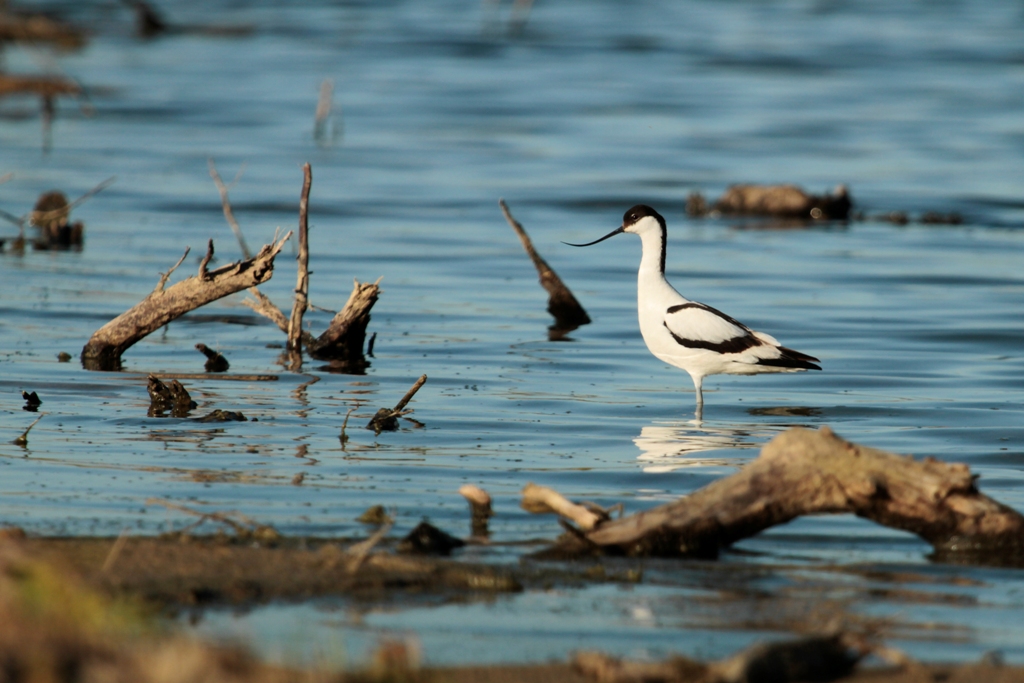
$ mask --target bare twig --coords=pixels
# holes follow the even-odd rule
[[[153,292],[162,292],[171,275],[184,261],[190,251],[190,247],[186,247],[182,257],[165,273],[162,273],[160,278]]]
[[[251,258],[251,254],[245,240],[240,227],[234,215],[228,195],[229,188],[224,184],[217,170],[213,158],[208,159],[209,172],[217,188],[221,198],[222,208],[225,218],[236,237],[244,258]],[[245,165],[238,171],[240,176]],[[237,181],[238,175],[235,180],[232,184]]]
[[[307,163],[303,166],[304,180],[300,198],[298,234],[299,245],[297,282],[295,290],[295,298],[289,322],[287,348],[296,352],[301,351],[301,342],[302,320],[308,304],[309,275],[308,270],[309,251],[308,246],[308,206],[309,196],[312,180],[311,164]]]
[[[346,549],[345,553],[348,558],[348,572],[352,574],[356,573],[362,565],[369,554],[372,550],[388,533],[394,524],[390,520],[384,524],[366,540],[359,542]]]
[[[198,271],[198,278],[203,281],[208,281],[209,279],[207,268],[214,255],[214,244],[213,239],[208,239],[208,248],[206,253],[200,263]]]
[[[415,395],[427,380],[427,375],[425,374],[418,379],[396,405],[393,410],[395,412],[401,411]]]

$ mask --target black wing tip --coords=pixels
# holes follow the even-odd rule
[[[773,359],[763,359],[759,360],[758,364],[763,365],[788,368],[812,370],[822,370],[819,359],[809,355],[784,347],[778,347],[781,354],[779,358]]]

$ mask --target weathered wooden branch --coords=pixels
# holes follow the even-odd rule
[[[1020,563],[1024,558],[1024,516],[980,493],[967,465],[949,464],[929,458],[917,460],[846,442],[824,426],[817,432],[794,427],[770,441],[756,460],[732,476],[717,481],[677,501],[624,518],[606,522],[574,538],[566,536],[554,552],[567,553],[602,552],[611,554],[715,557],[721,548],[803,515],[830,513],[852,513],[886,526],[914,533],[933,545],[940,557],[989,562]]]
[[[515,220],[503,199],[499,199],[499,205],[507,221],[516,233],[538,272],[540,283],[549,294],[548,311],[556,320],[554,328],[566,332],[591,322],[589,316],[568,288],[535,249],[528,235],[520,223]]]
[[[205,271],[206,259],[201,267],[199,276],[190,277],[166,289],[164,287],[170,272],[163,276],[155,289],[143,301],[97,330],[82,350],[81,358],[84,368],[96,370],[117,370],[120,366],[120,358],[124,351],[149,334],[186,313],[228,295],[267,281],[272,277],[274,259],[290,236],[291,232],[276,243],[264,245],[254,258],[227,265],[212,271]]]

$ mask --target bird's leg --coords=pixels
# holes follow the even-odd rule
[[[696,403],[695,416],[698,420],[702,419],[703,402],[702,385],[702,377],[693,377],[696,395]]]

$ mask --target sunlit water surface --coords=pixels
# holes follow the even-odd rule
[[[454,534],[469,533],[459,485],[477,483],[496,497],[492,546],[463,553],[485,561],[516,561],[526,540],[554,538],[558,524],[518,509],[518,491],[530,481],[631,513],[674,498],[734,471],[787,426],[830,426],[846,438],[884,449],[970,464],[987,494],[1023,510],[1024,265],[1024,172],[1024,10],[1015,2],[882,3],[856,2],[569,2],[538,2],[521,33],[509,36],[509,7],[471,2],[167,4],[168,17],[183,24],[248,25],[254,31],[235,39],[181,33],[145,43],[132,37],[131,18],[120,5],[36,3],[87,24],[95,35],[84,51],[55,56],[42,48],[8,48],[3,59],[9,72],[61,70],[91,90],[86,104],[63,101],[45,154],[34,100],[0,101],[0,184],[0,209],[21,216],[51,187],[76,197],[113,174],[117,183],[74,210],[88,227],[84,251],[0,253],[0,521],[43,534],[154,534],[193,521],[149,499],[246,514],[290,534],[364,537],[358,514],[375,503],[394,511],[400,536],[425,517]],[[340,601],[203,615],[198,632],[247,640],[275,659],[345,665],[361,662],[381,638],[412,638],[430,663],[547,660],[584,647],[637,656],[721,656],[760,638],[788,633],[807,615],[826,612],[888,623],[887,642],[925,659],[972,659],[993,648],[1024,662],[1019,612],[1024,573],[930,565],[926,543],[850,518],[806,519],[743,543],[719,563],[647,563],[642,583],[528,592],[479,602],[361,605]],[[384,279],[369,331],[378,337],[366,376],[331,374],[315,361],[292,373],[279,362],[281,333],[233,296],[175,322],[126,352],[123,373],[85,372],[76,359],[91,332],[144,297],[188,245],[194,251],[171,280],[194,271],[207,239],[215,239],[220,264],[240,257],[206,168],[211,157],[230,183],[233,208],[252,247],[295,225],[302,163],[312,163],[311,301],[328,310],[342,307],[355,279]],[[560,244],[594,239],[618,225],[625,208],[640,201],[655,205],[669,221],[668,275],[678,289],[823,360],[824,373],[707,379],[704,420],[694,422],[691,380],[648,355],[636,327],[635,279],[640,243],[629,235],[581,251]],[[685,198],[694,189],[712,197],[740,182],[793,182],[819,193],[845,182],[865,214],[959,212],[962,226],[896,225],[870,220],[797,229],[685,216]],[[185,380],[203,415],[214,408],[242,411],[251,421],[216,425],[147,417],[146,374],[201,372],[197,341],[224,352],[234,374],[275,374],[277,381]],[[549,341],[545,293],[496,204],[501,196],[595,320],[562,341]],[[391,405],[424,373],[429,376],[400,431],[376,436],[362,427],[377,408]],[[294,247],[288,245],[265,292],[287,310],[295,280]],[[314,141],[313,118],[320,82],[334,79],[334,108],[326,140]],[[24,448],[10,444],[36,416],[22,410],[21,389],[39,392],[43,417]],[[332,314],[317,310],[306,315],[313,332],[321,332]],[[352,408],[345,445],[338,437]]]

